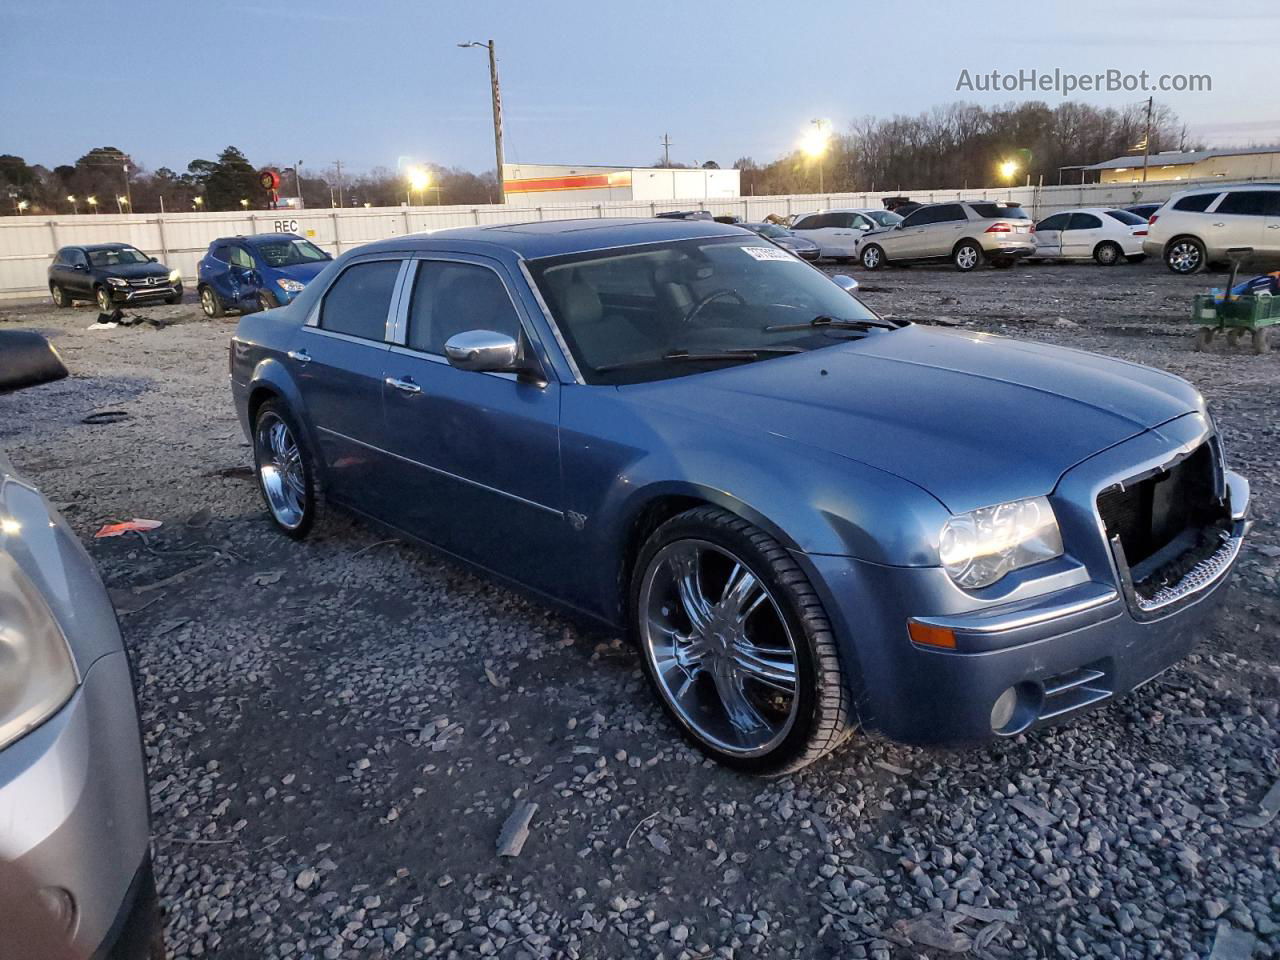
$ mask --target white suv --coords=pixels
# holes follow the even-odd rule
[[[1144,250],[1147,254],[1162,257],[1170,270],[1181,275],[1195,273],[1209,264],[1227,260],[1229,249],[1252,248],[1254,259],[1280,261],[1280,184],[1245,184],[1194,188],[1174,194],[1150,219]]]

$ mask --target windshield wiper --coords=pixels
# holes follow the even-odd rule
[[[844,319],[836,318],[826,315],[818,315],[808,322],[772,325],[764,327],[765,332],[778,332],[825,328],[865,330],[871,328],[898,329],[900,325],[888,321],[875,318],[857,319]]]
[[[695,352],[682,349],[674,350],[660,356],[619,362],[596,367],[594,372],[601,373],[623,369],[653,365],[658,365],[669,362],[749,362],[767,355],[790,354],[805,352],[803,348],[790,346],[763,346],[758,347],[716,351],[707,351]]]

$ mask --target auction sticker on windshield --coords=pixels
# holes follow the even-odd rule
[[[782,249],[750,246],[741,248],[750,256],[759,261],[779,261],[790,262],[794,261],[794,257]]]

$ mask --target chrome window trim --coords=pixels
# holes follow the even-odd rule
[[[382,340],[373,340],[326,329],[318,327],[304,325],[302,330],[309,333],[350,343],[373,347],[385,351],[390,345]]]
[[[524,258],[519,258],[518,263],[525,280],[537,303],[577,384],[585,386],[585,380],[557,324],[530,271]]]
[[[394,343],[388,343],[387,345],[391,354],[428,361],[444,366],[452,366],[446,357],[439,355],[416,350]],[[515,373],[500,371],[479,371],[480,375],[516,382],[519,379]]]
[[[408,458],[323,426],[316,425],[317,430],[351,443],[411,465],[417,466],[437,474],[505,497],[560,517],[565,516],[563,511],[517,495],[419,461]]]

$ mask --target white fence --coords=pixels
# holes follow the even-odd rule
[[[262,211],[242,213],[98,214],[47,217],[38,215],[0,217],[0,300],[47,296],[46,269],[57,249],[67,245],[114,241],[128,242],[180,270],[190,286],[194,280],[197,264],[212,240],[224,236],[272,232],[281,229],[279,221],[297,220],[297,231],[335,254],[367,242],[400,235],[463,226],[588,217],[646,217],[668,210],[699,209],[756,222],[769,214],[789,215],[833,207],[881,207],[883,196],[906,195],[919,202],[935,202],[963,198],[1019,201],[1036,219],[1074,206],[1121,206],[1143,201],[1162,201],[1178,190],[1213,180],[964,190],[920,190],[898,189],[859,193],[652,202],[611,202],[532,207],[515,205],[439,206]]]

